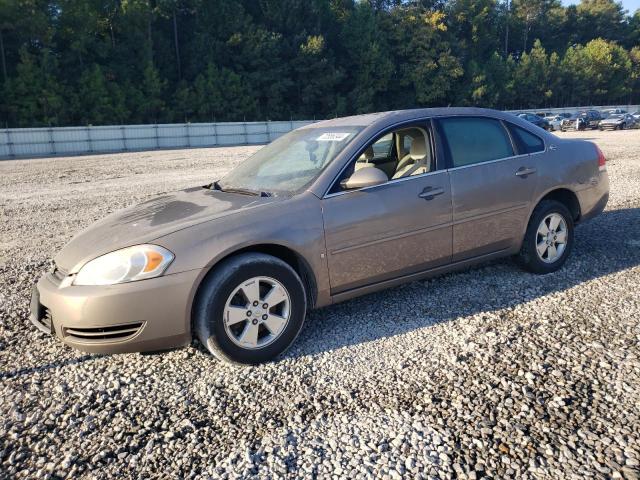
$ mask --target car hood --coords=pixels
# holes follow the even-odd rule
[[[260,207],[278,200],[278,197],[263,197],[223,192],[197,187],[157,197],[137,205],[116,212],[93,224],[75,236],[55,257],[57,267],[69,273],[75,273],[85,262],[104,254],[124,247],[150,242],[160,237],[191,226],[249,209]]]
[[[601,123],[609,124],[618,123],[622,123],[624,119],[620,118],[609,118],[607,119],[601,120]]]

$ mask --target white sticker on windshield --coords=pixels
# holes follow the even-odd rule
[[[342,141],[350,135],[349,133],[329,132],[323,134],[316,139],[316,141],[323,141],[338,142]]]

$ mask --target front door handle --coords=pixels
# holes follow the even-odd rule
[[[439,187],[426,187],[418,196],[426,200],[432,200],[435,196],[440,195],[444,193],[444,189]]]
[[[537,170],[533,168],[523,167],[522,167],[516,171],[515,175],[519,177],[526,178],[528,175],[535,174]]]

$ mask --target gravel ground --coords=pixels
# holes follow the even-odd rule
[[[27,320],[31,284],[50,266],[50,258],[77,230],[112,211],[162,192],[208,182],[253,151],[255,147],[168,151],[0,162],[0,478],[216,478],[220,477],[481,478],[640,478],[640,158],[639,131],[561,134],[595,140],[607,154],[612,193],[607,212],[577,229],[574,253],[562,271],[542,278],[523,272],[509,260],[392,289],[312,312],[295,346],[280,360],[263,366],[238,368],[220,363],[195,346],[162,354],[102,356],[79,353],[38,332]]]

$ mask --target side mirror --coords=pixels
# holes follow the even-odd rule
[[[374,186],[388,182],[388,176],[381,170],[372,166],[370,167],[362,168],[353,173],[349,178],[343,180],[340,184],[343,189],[348,190],[356,189]]]

